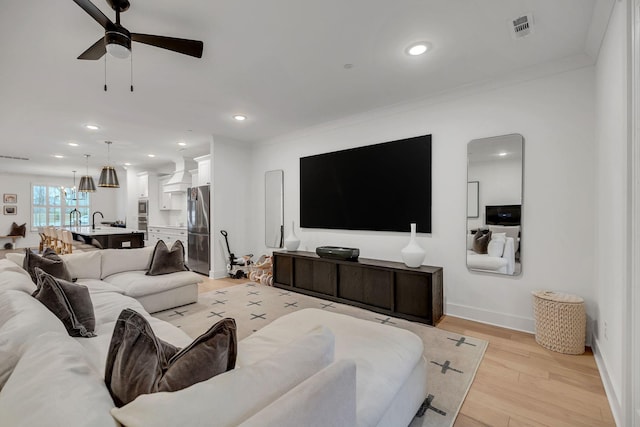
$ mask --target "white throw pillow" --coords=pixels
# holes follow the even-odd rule
[[[502,257],[504,250],[505,243],[505,239],[492,239],[489,243],[487,249],[487,253],[489,257]]]
[[[466,243],[467,250],[472,250],[473,246],[474,235],[470,233],[468,233],[467,236],[467,245]]]
[[[506,233],[494,233],[492,232],[491,240],[499,240],[506,241]]]
[[[111,409],[111,414],[120,422],[128,427],[157,426],[172,426],[209,427],[214,424],[218,427],[236,426],[254,415],[294,387],[326,367],[334,361],[334,338],[332,332],[325,327],[317,326],[311,331],[288,344],[272,355],[254,364],[235,369],[176,392],[164,392],[142,395],[123,407]]]

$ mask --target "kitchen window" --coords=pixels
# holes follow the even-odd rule
[[[71,226],[69,214],[75,209],[80,210],[81,225],[89,225],[90,203],[90,193],[78,193],[75,188],[49,185],[32,184],[32,215],[31,228],[34,229],[45,226],[54,226],[58,227]]]

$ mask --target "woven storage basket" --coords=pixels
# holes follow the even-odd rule
[[[586,313],[583,299],[577,296],[549,291],[533,291],[533,298],[535,325],[535,338],[537,343],[550,350],[566,354],[583,354],[585,350],[586,322]]]

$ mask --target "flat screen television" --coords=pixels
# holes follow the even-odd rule
[[[431,233],[432,174],[431,169],[432,161],[431,134],[399,140],[300,158],[300,226],[307,228],[408,232],[411,224],[416,223],[417,232]]]
[[[498,205],[494,206],[485,206],[485,221],[487,225],[520,225],[521,217],[521,205]]]

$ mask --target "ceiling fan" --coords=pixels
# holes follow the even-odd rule
[[[120,13],[128,10],[130,4],[128,0],[105,0],[116,13],[116,23],[112,22],[108,17],[89,0],[73,0],[79,6],[99,23],[105,30],[105,35],[80,55],[77,59],[90,60],[98,60],[107,53],[118,58],[127,58],[131,51],[131,40],[199,58],[202,58],[203,42],[201,41],[145,34],[131,33],[120,24]]]

